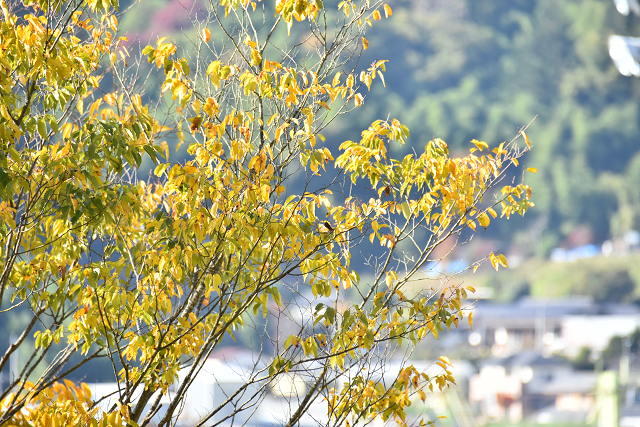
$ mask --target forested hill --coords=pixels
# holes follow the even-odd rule
[[[326,135],[333,141],[357,138],[360,131],[377,118],[396,117],[411,128],[411,141],[417,148],[433,137],[444,138],[453,149],[468,147],[471,139],[481,139],[493,144],[512,139],[520,129],[537,116],[528,133],[535,144],[527,163],[538,169],[538,174],[527,179],[533,188],[536,206],[524,220],[502,221],[489,237],[509,241],[526,254],[546,255],[552,247],[572,244],[568,237],[581,229],[579,243],[600,243],[606,239],[623,235],[625,231],[640,228],[640,80],[619,75],[610,61],[607,51],[607,37],[612,34],[640,36],[640,18],[620,16],[610,0],[388,0],[394,11],[392,19],[380,21],[367,35],[371,47],[362,61],[388,59],[385,88],[375,84],[357,120],[350,114],[348,121],[337,121]],[[123,23],[131,29],[138,28],[147,36],[173,30],[177,37],[184,10],[198,10],[196,1],[152,0],[136,3]],[[401,155],[412,147],[399,147],[394,154]]]
[[[554,246],[565,243],[574,230],[581,229],[596,243],[640,227],[640,138],[639,125],[640,79],[619,76],[608,55],[607,38],[612,34],[640,36],[640,18],[620,16],[610,0],[496,0],[479,2],[472,0],[397,0],[393,3],[395,12],[384,31],[371,31],[371,45],[384,44],[385,59],[389,59],[386,90],[376,90],[374,99],[368,97],[359,126],[363,126],[375,116],[399,117],[410,127],[414,143],[418,144],[435,136],[443,138],[453,147],[466,146],[473,137],[493,143],[511,139],[518,129],[537,116],[528,133],[536,144],[528,163],[538,168],[538,174],[529,180],[534,190],[536,207],[525,222],[501,222],[501,237],[543,255]]]

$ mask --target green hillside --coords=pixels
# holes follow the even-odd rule
[[[510,240],[531,254],[547,254],[551,247],[562,244],[575,229],[587,228],[594,243],[622,235],[626,230],[640,228],[640,138],[638,102],[640,93],[640,80],[619,75],[610,61],[607,50],[607,39],[611,34],[640,35],[640,19],[618,15],[612,2],[607,0],[559,1],[552,0],[479,2],[470,0],[438,1],[395,1],[396,14],[389,24],[392,38],[380,30],[372,39],[372,44],[386,43],[389,61],[388,89],[376,91],[377,98],[368,100],[360,126],[375,116],[400,116],[420,139],[443,138],[455,147],[463,147],[474,137],[494,142],[511,139],[518,129],[537,117],[528,132],[536,145],[528,162],[539,170],[531,180],[536,206],[526,223],[504,222],[499,238]]]
[[[595,301],[608,302],[636,303],[640,301],[640,254],[635,253],[626,256],[590,258],[567,263],[558,263],[536,259],[531,259],[514,268],[501,269],[498,273],[488,267],[473,274],[469,273],[458,277],[456,281],[478,288],[488,287],[493,289],[493,295],[496,300],[505,302],[514,300],[523,296],[546,297],[557,297],[565,295],[583,295],[593,297]]]

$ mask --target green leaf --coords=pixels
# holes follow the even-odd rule
[[[41,118],[42,119],[39,119],[37,123],[37,127],[38,133],[42,139],[45,139],[47,135],[47,129],[45,120]]]
[[[152,147],[148,145],[144,145],[144,149],[147,153],[151,159],[154,163],[154,164],[157,163],[157,155],[155,151]]]
[[[281,296],[277,287],[274,286],[270,288],[271,290],[271,294],[274,300],[279,307],[282,307],[281,298]]]
[[[51,117],[49,120],[49,124],[54,133],[58,133],[59,131],[59,129],[57,121],[55,117]]]
[[[410,218],[411,214],[410,206],[409,206],[408,202],[404,202],[401,206],[401,209],[404,216],[407,220]]]

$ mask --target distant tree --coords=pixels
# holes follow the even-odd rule
[[[194,23],[197,37],[184,51],[164,37],[142,52],[161,72],[162,111],[144,103],[139,88],[144,82],[139,61],[129,56],[118,33],[117,0],[64,0],[25,2],[2,0],[0,67],[0,261],[0,325],[17,310],[28,310],[31,320],[0,357],[0,371],[17,351],[28,354],[0,395],[0,425],[144,425],[174,426],[189,388],[214,349],[256,315],[277,317],[254,348],[272,349],[244,375],[245,383],[220,407],[207,409],[198,425],[235,421],[234,417],[260,405],[274,381],[291,374],[308,380],[309,387],[300,396],[292,396],[284,425],[294,426],[315,400],[324,399],[328,410],[323,425],[348,425],[380,418],[406,425],[411,397],[426,398],[424,390],[442,389],[454,381],[446,356],[439,359],[440,373],[430,376],[402,360],[402,369],[383,381],[379,373],[402,345],[410,347],[472,317],[464,309],[467,290],[446,279],[412,292],[417,275],[443,241],[470,237],[478,227],[487,228],[497,215],[524,214],[531,205],[531,188],[520,181],[500,183],[529,148],[528,136],[520,149],[513,140],[492,148],[476,139],[465,157],[450,156],[446,142],[435,138],[414,153],[398,160],[388,156],[390,146],[406,142],[410,131],[396,119],[374,121],[356,141],[343,141],[335,158],[321,133],[335,118],[362,105],[371,85],[384,80],[385,60],[362,66],[357,59],[369,46],[365,31],[393,11],[380,1],[345,1],[326,9],[320,0],[281,0],[271,3],[230,0],[210,3]],[[101,412],[86,386],[62,380],[98,359],[106,360],[119,387],[112,406]],[[163,137],[170,133],[188,145],[189,160],[171,164]],[[155,163],[155,177],[144,181],[136,175],[144,157]],[[355,250],[370,255],[360,274],[349,265]],[[508,266],[504,255],[491,253],[486,257],[495,268]],[[285,335],[277,328],[289,316],[294,332]],[[370,197],[358,198],[351,191],[364,185]],[[221,408],[232,412],[221,420]],[[325,172],[334,165],[338,176]]]
[[[574,283],[573,291],[581,295],[589,295],[593,297],[595,301],[602,302],[631,302],[635,296],[636,284],[630,275],[629,271],[625,269],[596,269],[588,268],[583,274],[579,274]]]
[[[573,366],[576,370],[593,370],[595,366],[594,362],[591,357],[592,355],[591,349],[587,347],[582,347],[579,352],[576,356],[571,362]]]
[[[625,350],[624,346],[628,345],[629,346],[628,350],[630,355],[636,354],[640,348],[640,328],[638,328],[628,336],[615,336],[610,339],[606,347],[602,352],[601,357],[605,364],[610,364],[614,365],[623,354]]]

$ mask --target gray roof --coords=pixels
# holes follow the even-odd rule
[[[503,366],[506,368],[510,368],[518,366],[567,366],[569,363],[562,359],[551,357],[545,357],[540,353],[533,351],[524,351],[511,356],[502,358],[499,357],[493,358],[483,363],[482,366]]]
[[[591,297],[578,296],[569,298],[549,299],[524,298],[511,304],[499,304],[479,301],[474,310],[474,325],[478,326],[495,327],[505,326],[511,329],[533,327],[538,319],[544,317],[547,324],[558,324],[563,317],[574,315],[640,315],[640,308],[632,304],[625,305],[605,303],[595,304]]]
[[[553,395],[572,394],[576,393],[583,394],[592,394],[595,390],[597,383],[597,374],[594,372],[573,372],[569,375],[564,375],[553,378],[553,380],[542,388],[541,394],[548,395]]]

